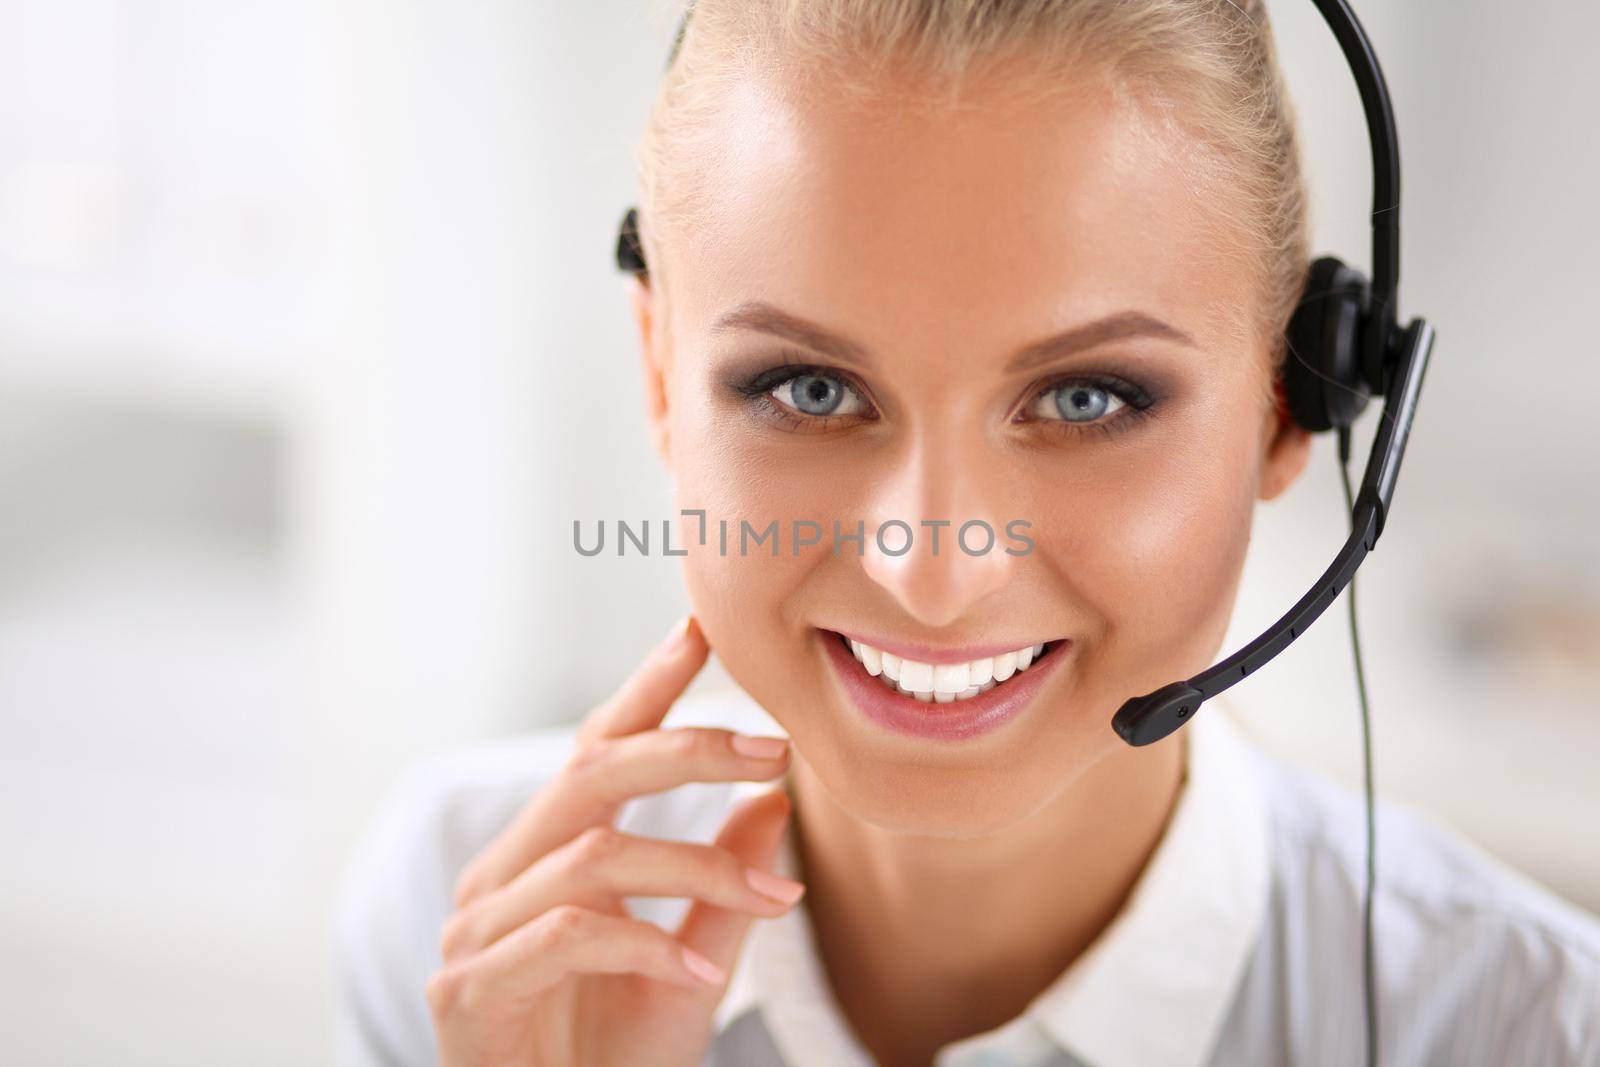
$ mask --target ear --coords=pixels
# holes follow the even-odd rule
[[[1274,403],[1266,410],[1262,431],[1262,460],[1260,466],[1259,498],[1265,501],[1273,500],[1297,480],[1307,464],[1311,450],[1312,434],[1294,422],[1289,412],[1283,380],[1279,376],[1274,383]]]
[[[648,281],[636,275],[629,281],[632,310],[639,337],[643,394],[653,444],[663,461],[669,460],[668,402],[663,355],[656,333],[655,293]]]

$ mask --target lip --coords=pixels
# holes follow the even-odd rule
[[[816,632],[841,684],[851,700],[870,720],[902,734],[940,741],[958,741],[989,733],[1019,715],[1030,703],[1054,671],[1071,642],[1061,640],[1032,666],[1005,682],[968,700],[945,703],[925,703],[891,689],[869,674],[841,640],[838,632],[820,629]]]
[[[1019,641],[1009,644],[999,643],[948,648],[937,648],[866,635],[861,632],[841,631],[832,632],[906,659],[933,664],[951,664],[971,661],[995,656],[1052,640],[1046,639]]]

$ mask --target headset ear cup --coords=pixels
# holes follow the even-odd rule
[[[1364,276],[1335,257],[1326,256],[1313,261],[1300,302],[1286,329],[1286,347],[1282,375],[1290,414],[1298,425],[1312,433],[1351,425],[1366,406],[1371,393],[1360,371],[1361,334],[1368,303],[1368,284]]]
[[[649,274],[637,226],[637,208],[629,207],[620,222],[617,241],[614,254],[617,267],[621,271],[635,273],[642,277]]]

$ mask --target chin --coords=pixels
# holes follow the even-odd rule
[[[1088,766],[1067,766],[1078,762],[1069,755],[1053,761],[1052,748],[1034,744],[1007,758],[987,760],[963,767],[924,762],[902,755],[893,756],[854,747],[836,733],[824,730],[824,736],[807,739],[794,733],[797,773],[808,773],[817,780],[836,805],[862,821],[893,833],[952,839],[981,838],[998,834],[1024,821],[1044,807]]]
[[[921,701],[900,691],[881,697],[888,689],[881,677],[873,676],[836,631],[818,630],[813,651],[822,662],[809,673],[826,684],[749,690],[790,733],[796,756],[796,774],[810,774],[837,805],[862,821],[895,833],[958,839],[991,836],[1023,821],[1050,803],[1119,742],[1109,727],[1109,712],[1100,723],[1094,715],[1070,714],[1085,705],[1072,690],[1074,646],[1068,640],[1046,641],[1046,652],[1012,680],[1023,682],[1007,693],[1010,679],[967,701]],[[902,729],[896,721],[884,721],[884,700],[897,702],[904,716],[954,714],[988,720],[989,729]]]

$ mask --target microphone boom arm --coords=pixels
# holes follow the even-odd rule
[[[1381,421],[1352,512],[1352,533],[1316,585],[1268,630],[1231,656],[1186,681],[1172,683],[1146,695],[1128,699],[1113,718],[1113,729],[1130,745],[1141,746],[1163,738],[1188,721],[1204,701],[1218,695],[1272,659],[1309,628],[1351,580],[1384,528],[1434,339],[1433,326],[1418,317],[1404,331],[1385,395]]]

